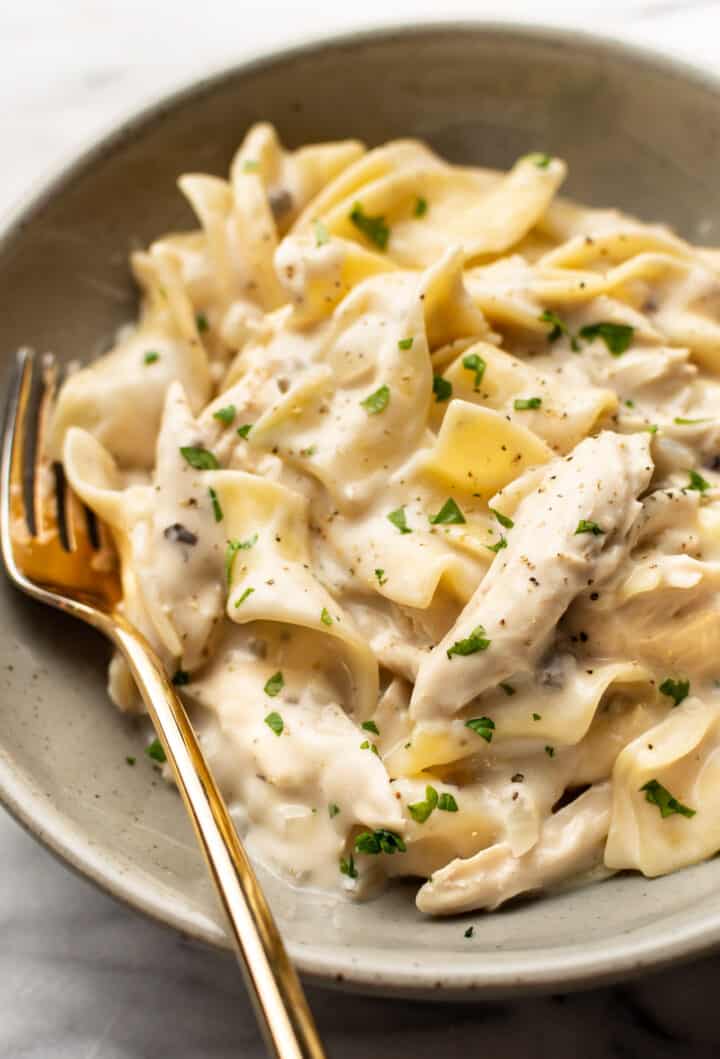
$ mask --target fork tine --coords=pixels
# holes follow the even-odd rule
[[[15,370],[8,393],[3,433],[2,454],[0,462],[0,546],[6,567],[16,580],[21,580],[21,575],[14,558],[12,534],[13,522],[24,525],[26,535],[32,531],[31,520],[34,514],[29,512],[24,495],[24,461],[30,397],[35,359],[35,354],[30,348],[18,350]]]

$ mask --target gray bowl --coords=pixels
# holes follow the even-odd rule
[[[193,223],[174,181],[186,169],[223,174],[248,124],[262,118],[275,122],[288,145],[353,135],[374,143],[409,134],[421,137],[455,161],[505,167],[519,155],[538,148],[563,156],[571,168],[567,192],[591,204],[619,206],[646,219],[669,221],[691,240],[720,244],[720,85],[697,72],[618,45],[574,34],[475,24],[387,31],[318,43],[253,62],[191,87],[136,117],[64,170],[6,225],[0,237],[0,367],[5,385],[14,350],[23,343],[54,350],[61,359],[92,357],[136,308],[127,266],[128,251],[163,232]],[[104,690],[107,647],[90,630],[17,596],[3,581],[0,585],[0,796],[12,813],[57,855],[112,894],[192,937],[226,947],[227,935],[179,799],[155,774],[141,751],[138,732],[111,707]],[[298,892],[264,872],[264,882],[295,961],[308,978],[383,993],[460,997],[576,987],[603,982],[707,950],[720,939],[720,861],[715,860],[653,882],[631,874],[509,907],[500,913],[432,922],[415,911],[412,888],[398,885],[376,901],[357,905],[325,895]],[[471,941],[463,936],[469,921],[476,927]],[[137,755],[138,765],[128,768],[125,755]]]

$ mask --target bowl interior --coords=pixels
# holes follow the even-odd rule
[[[720,242],[720,89],[685,70],[585,37],[498,27],[458,26],[357,36],[294,51],[229,72],[151,109],[74,164],[7,228],[0,244],[2,386],[19,345],[52,349],[63,360],[93,357],[133,312],[136,301],[127,266],[127,252],[165,231],[194,223],[174,180],[188,169],[223,174],[248,124],[260,119],[273,121],[288,145],[354,135],[372,144],[407,135],[421,136],[453,161],[504,167],[529,150],[550,150],[569,161],[568,193],[595,205],[617,206],[649,220],[666,220],[695,242]],[[108,890],[193,936],[224,945],[224,927],[178,796],[155,775],[131,724],[111,707],[104,689],[107,648],[91,631],[20,597],[0,580],[0,795],[13,812],[55,851]],[[465,920],[429,922],[415,912],[412,887],[399,886],[373,902],[356,905],[324,895],[301,893],[263,872],[272,903],[296,961],[307,974],[368,989],[464,994],[587,984],[698,951],[720,937],[720,862],[715,860],[661,880],[624,876],[473,918],[474,941],[464,939]]]

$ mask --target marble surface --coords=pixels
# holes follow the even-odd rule
[[[118,905],[57,863],[5,816],[0,814],[0,1058],[5,1059],[141,1059],[151,1057],[222,1059],[236,1055],[258,1059],[264,1054],[234,961],[188,944]],[[60,159],[137,106],[170,87],[255,52],[311,35],[386,21],[386,0],[338,5],[327,2],[207,0],[200,6],[180,0],[24,0],[20,3],[0,2],[0,76],[1,212]],[[714,1004],[720,965],[718,956],[624,985],[583,994],[460,1007],[386,1001],[312,991],[310,997],[331,1057],[389,1059],[446,1059],[479,1053],[510,1059],[575,1059],[709,1059],[720,1055],[720,1025]],[[576,2],[553,0],[473,0],[442,6],[435,0],[394,0],[392,18],[399,22],[443,16],[494,17],[577,26],[655,48],[716,70],[720,64],[720,3],[709,0],[612,0]]]

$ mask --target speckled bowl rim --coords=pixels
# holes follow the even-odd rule
[[[429,965],[409,962],[402,950],[353,954],[346,948],[288,942],[291,956],[306,981],[327,986],[338,985],[369,993],[432,997],[449,1000],[587,988],[612,982],[700,955],[720,944],[720,914],[699,912],[694,922],[678,927],[671,919],[659,921],[656,933],[639,941],[622,935],[603,941],[498,958],[489,953],[452,954]],[[134,111],[123,123],[114,122],[106,134],[93,136],[89,147],[73,153],[72,161],[56,165],[54,173],[0,218],[0,247],[20,233],[49,200],[61,194],[80,173],[90,170],[98,160],[186,101],[203,96],[233,77],[302,57],[388,39],[426,39],[432,35],[462,32],[483,33],[505,41],[567,45],[598,56],[620,57],[666,77],[693,84],[720,97],[720,79],[702,69],[654,51],[597,34],[521,22],[461,19],[410,26],[389,21],[375,28],[306,37],[283,48],[259,52],[237,64],[191,80]],[[6,755],[0,753],[0,802],[28,832],[73,870],[116,899],[192,939],[226,951],[231,946],[227,935],[207,917],[189,915],[187,906],[162,898],[142,876],[119,872],[114,858],[91,844],[83,831],[54,810]]]

